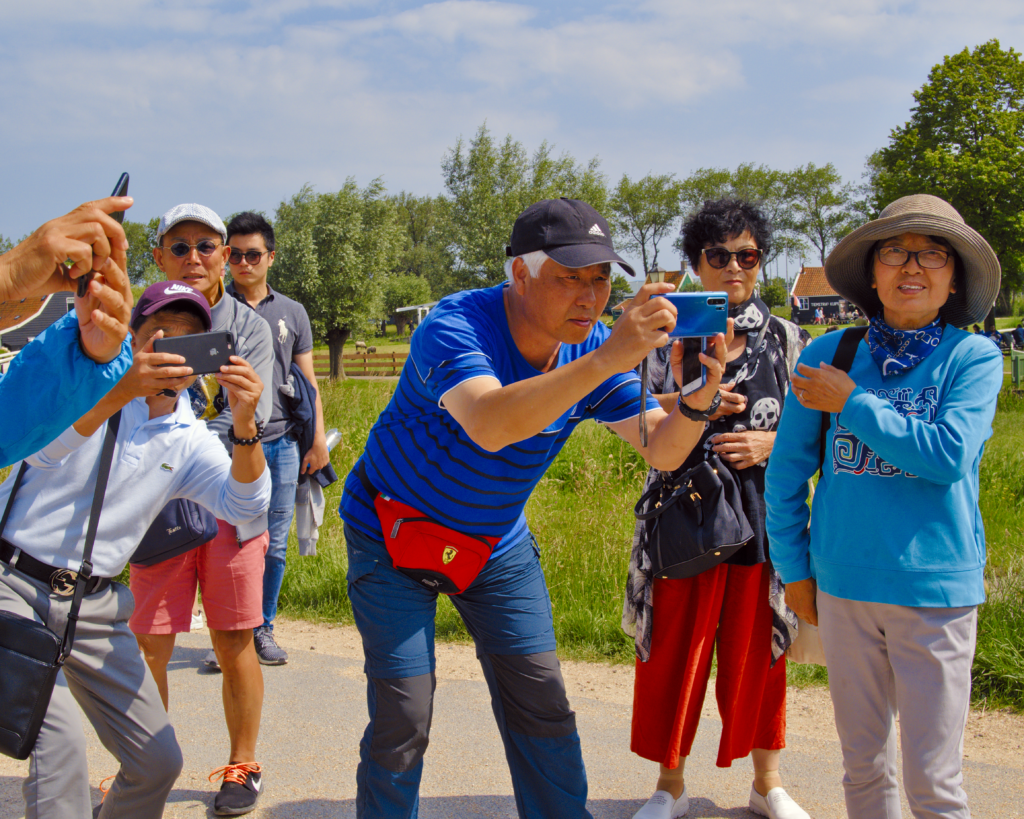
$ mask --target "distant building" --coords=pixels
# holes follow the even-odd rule
[[[817,309],[822,308],[826,320],[837,318],[850,314],[854,307],[833,290],[825,277],[824,268],[803,266],[795,279],[790,295],[792,310],[792,321],[799,324],[808,324],[813,322]]]
[[[18,300],[0,301],[0,345],[12,351],[18,351],[60,317],[74,309],[74,298],[72,293],[59,293],[42,296],[31,296]]]

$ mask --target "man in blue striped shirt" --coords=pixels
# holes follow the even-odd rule
[[[365,650],[370,722],[361,743],[356,815],[368,819],[415,818],[423,756],[427,745],[435,686],[433,640],[437,588],[445,589],[445,572],[400,571],[387,548],[401,541],[400,526],[426,517],[460,535],[488,538],[495,547],[477,577],[450,598],[475,639],[505,748],[520,816],[585,817],[587,787],[579,739],[556,657],[550,603],[535,543],[523,514],[529,495],[577,424],[588,417],[605,424],[636,447],[653,467],[675,469],[699,438],[724,366],[724,342],[715,346],[716,356],[702,356],[709,372],[706,387],[686,397],[688,416],[678,409],[666,414],[652,397],[647,399],[648,446],[642,445],[638,425],[642,389],[634,369],[651,349],[667,344],[676,316],[673,306],[655,296],[673,289],[669,284],[646,284],[612,331],[599,321],[609,296],[612,262],[634,273],[613,249],[607,222],[585,202],[565,199],[540,201],[518,217],[507,249],[509,282],[492,288],[459,292],[440,301],[417,330],[395,394],[371,430],[366,449],[347,479],[341,505],[349,556],[348,591]],[[381,499],[413,508],[384,532],[377,512]],[[451,560],[456,549],[448,546],[441,564]],[[679,370],[681,349],[672,362]]]

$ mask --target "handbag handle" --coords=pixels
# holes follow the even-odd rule
[[[83,550],[83,558],[80,570],[77,574],[73,599],[67,617],[67,623],[57,664],[62,666],[72,648],[80,608],[86,585],[92,577],[93,566],[91,560],[93,547],[112,461],[114,447],[121,417],[121,411],[119,410],[107,420],[107,428],[101,453],[91,510]],[[0,520],[0,535],[2,535],[12,508],[14,500],[28,466],[23,460],[8,500],[3,516]]]

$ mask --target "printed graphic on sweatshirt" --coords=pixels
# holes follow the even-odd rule
[[[888,477],[904,474],[908,477],[917,477],[886,462],[838,421],[832,443],[833,473],[867,474]],[[932,386],[924,389],[917,395],[912,388],[878,389],[867,389],[868,393],[888,401],[902,417],[918,417],[929,423],[934,423],[938,404],[938,389]]]

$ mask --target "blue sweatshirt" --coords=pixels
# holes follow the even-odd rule
[[[80,346],[77,316],[72,312],[60,318],[17,354],[6,375],[0,377],[0,409],[3,419],[0,429],[0,467],[9,465],[43,448],[89,411],[119,381],[132,363],[130,338],[126,338],[117,357],[107,364],[98,364],[87,357]]]
[[[976,605],[984,601],[983,572],[986,556],[983,525],[978,505],[978,469],[1003,380],[1002,354],[987,339],[946,326],[939,346],[915,368],[884,381],[863,340],[859,345],[849,374],[857,385],[839,416],[831,416],[823,474],[815,492],[812,511],[807,509],[807,481],[819,468],[820,413],[787,400],[766,474],[767,527],[773,563],[786,583],[814,577],[822,590],[839,598],[909,606],[952,607]],[[802,354],[799,362],[813,367],[832,361],[841,333],[819,337]]]

